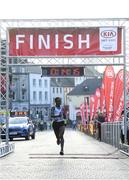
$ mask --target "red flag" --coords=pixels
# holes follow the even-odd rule
[[[105,98],[104,89],[105,91],[104,86],[104,79],[102,82],[102,87],[100,89],[100,110],[103,114],[104,113],[105,103]]]
[[[117,74],[115,81],[114,96],[114,111],[113,118],[114,116],[114,121],[118,121],[120,118],[122,111],[124,107],[124,90],[123,92],[124,85],[124,81],[123,76],[124,78],[124,72],[122,68]],[[129,72],[126,72],[126,91],[128,91],[129,87]]]
[[[112,119],[113,107],[113,103],[114,89],[114,85],[115,77],[114,68],[111,66],[107,66],[105,70],[104,77],[104,81],[105,97],[106,109],[107,117],[108,121],[111,121]]]
[[[94,107],[95,97],[96,96],[92,95],[90,97],[90,118],[91,122],[93,119],[94,111]]]
[[[83,126],[85,123],[85,116],[84,107],[84,103],[80,105],[80,109],[82,122]]]
[[[100,103],[100,90],[101,89],[97,88],[95,93],[95,97],[94,108],[94,116],[96,113],[97,112],[99,111]]]

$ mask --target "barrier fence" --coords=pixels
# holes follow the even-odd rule
[[[79,126],[78,124],[78,129],[83,132],[87,134],[92,136],[98,140],[99,140],[108,144],[110,144],[115,147],[120,148],[121,140],[121,122],[105,122],[100,124],[100,122],[96,121],[93,123],[94,122],[89,123],[85,126],[80,124]]]
[[[107,143],[119,148],[121,140],[120,136],[121,134],[121,122],[105,122],[101,124],[101,141],[105,142],[106,143]]]

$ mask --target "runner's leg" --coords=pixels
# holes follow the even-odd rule
[[[59,127],[58,123],[54,122],[53,122],[52,126],[56,137],[57,139],[57,144],[60,144],[58,143],[59,139]]]
[[[61,125],[63,126],[60,126],[59,131],[59,136],[61,140],[61,152],[63,152],[64,148],[64,137],[63,137],[65,129],[65,125]]]

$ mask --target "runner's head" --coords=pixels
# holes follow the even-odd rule
[[[56,97],[55,100],[56,106],[60,106],[61,104],[61,98],[60,97]]]

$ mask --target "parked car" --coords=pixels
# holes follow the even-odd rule
[[[0,127],[2,127],[6,122],[6,120],[5,116],[0,116]]]
[[[9,139],[12,140],[14,139],[12,138],[19,138],[23,137],[27,140],[29,140],[31,136],[32,139],[35,139],[35,127],[31,120],[27,117],[10,117],[9,120]],[[5,133],[3,133],[2,136],[2,138],[5,138]],[[6,124],[4,128],[6,129]],[[6,130],[2,131],[5,132],[5,131]]]

